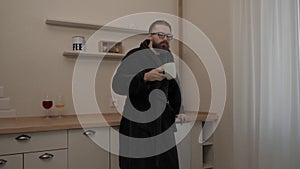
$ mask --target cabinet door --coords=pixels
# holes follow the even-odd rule
[[[119,127],[111,127],[110,130],[110,143],[111,147],[110,152],[111,150],[110,157],[111,160],[110,163],[111,168],[109,169],[120,169],[119,164],[119,156],[115,154],[118,154],[119,152]]]
[[[92,169],[109,169],[109,152],[100,147],[98,144],[93,141],[94,140],[102,145],[109,147],[109,127],[101,127],[99,128],[94,128],[82,130],[82,129],[73,130],[69,130],[68,136],[69,148],[69,169],[81,169],[85,168]]]
[[[202,130],[202,122],[200,121],[196,121],[190,133],[191,135],[191,169],[203,169],[203,153],[202,144],[200,144],[199,139],[202,139],[202,135],[200,135],[200,134]]]
[[[175,138],[178,143],[177,147],[178,153],[179,163],[180,169],[191,169],[191,146],[192,148],[191,141],[191,134],[194,129],[192,127],[192,129],[189,134],[187,134],[189,129],[192,124],[193,123],[185,123],[181,124],[176,124],[177,129],[179,129],[175,133]],[[112,127],[111,130],[110,135],[111,151],[114,152],[118,152],[119,148],[118,146],[119,138],[118,132],[119,128],[117,127]],[[110,154],[111,162],[111,169],[120,169],[119,166],[119,161],[118,156],[113,153]],[[198,149],[200,144],[200,149],[195,151],[203,153],[202,152],[202,151],[200,143],[193,147]],[[198,168],[202,166],[202,156],[201,154],[200,155],[196,155],[194,156],[198,156],[194,158],[200,157],[201,165],[198,165]],[[194,134],[196,133],[199,137],[199,133],[193,132]],[[197,125],[196,129],[198,127],[199,126]]]
[[[22,169],[23,167],[23,160],[22,162],[23,155],[21,154],[17,154],[19,155],[12,155],[4,156],[0,156],[0,169]]]
[[[177,144],[178,157],[179,161],[179,165],[180,169],[191,169],[191,130],[190,130],[192,123],[185,123],[181,124],[177,123],[176,125],[177,129],[177,132],[175,132],[175,137]]]
[[[67,169],[67,150],[65,149],[63,150],[47,151],[43,152],[29,153],[25,153],[24,156],[24,169]]]

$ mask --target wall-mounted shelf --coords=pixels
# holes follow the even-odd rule
[[[76,58],[80,55],[84,57],[104,57],[104,59],[115,60],[121,60],[125,55],[126,54],[112,53],[92,53],[88,52],[72,51],[64,51],[63,54],[63,56],[70,58]]]
[[[45,23],[49,25],[61,26],[66,27],[79,28],[97,30],[101,29],[103,30],[117,32],[121,32],[139,34],[147,34],[147,31],[143,30],[132,29],[119,27],[106,26],[97,24],[80,22],[63,20],[57,19],[46,19]]]

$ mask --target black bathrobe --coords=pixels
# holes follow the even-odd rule
[[[145,73],[166,63],[174,62],[173,56],[169,51],[161,50],[154,52],[148,47],[150,40],[145,40],[139,47],[129,51],[121,63],[113,79],[113,90],[118,94],[127,96],[120,125],[120,150],[119,163],[121,169],[179,169],[177,150],[175,143],[174,133],[176,130],[175,122],[176,116],[179,113],[181,105],[181,94],[177,78],[170,80],[165,79],[161,81],[145,82],[143,79]],[[130,138],[136,138],[140,139],[149,138],[154,138],[138,144],[121,136],[122,135],[128,136]],[[153,137],[159,135],[165,133],[164,137],[159,138]],[[168,147],[165,151],[163,147]],[[143,155],[139,156],[141,152]]]

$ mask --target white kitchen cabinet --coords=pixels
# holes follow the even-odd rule
[[[213,126],[214,121],[195,121],[191,130],[184,140],[179,144],[178,145],[178,150],[180,166],[180,169],[213,169],[214,167],[214,153],[213,140],[213,136],[208,137],[210,133],[212,133]],[[177,128],[179,129],[179,133],[180,132],[180,127],[185,127],[177,124]],[[208,138],[209,137],[210,138],[203,143],[202,143],[204,138]],[[204,130],[203,126],[206,122],[207,126]],[[186,123],[186,125],[192,125],[192,123]],[[176,135],[181,134],[176,132],[175,136]],[[186,131],[182,130],[181,132],[183,133]]]
[[[203,169],[203,147],[201,143],[198,140],[203,138],[199,135],[202,129],[202,123],[201,121],[197,121],[193,124],[194,123],[182,123],[184,124],[176,123],[177,131],[175,134],[175,138],[179,143],[177,147],[179,162],[180,169]],[[119,127],[112,127],[111,129],[110,136],[111,148],[114,152],[118,151],[117,141],[118,143],[119,139],[117,132],[111,132],[114,131],[118,131]],[[111,168],[109,169],[120,169],[119,166],[118,156],[114,154],[110,154],[110,164]],[[193,125],[192,127],[190,126]]]
[[[193,124],[189,123],[182,123],[184,124],[177,123],[176,125],[177,129],[177,132],[175,132],[175,137],[177,144],[178,157],[179,161],[179,165],[180,169],[190,169],[191,165],[191,143],[190,145],[191,140],[191,136],[189,132],[190,126]]]
[[[0,169],[41,169],[39,168],[48,169],[67,169],[67,130],[61,130],[59,131],[38,132],[28,133],[12,134],[0,135],[0,164]]]
[[[202,140],[202,134],[201,136],[202,126],[202,121],[196,121],[190,133],[191,135],[191,169],[203,169],[203,147],[200,141]]]
[[[100,128],[80,129],[68,130],[68,143],[69,147],[68,151],[69,163],[69,169],[81,169],[85,168],[92,169],[109,169],[109,152],[98,145],[105,145],[109,149],[109,127],[98,127]]]
[[[178,154],[180,169],[189,169],[190,167],[190,156],[191,148],[190,141],[190,137],[189,133],[186,137],[185,134],[185,128],[189,126],[191,124],[187,123],[183,123],[185,124],[176,124],[178,130],[175,134],[175,139],[178,141],[179,138],[181,138],[181,136],[185,136],[180,142],[177,146]],[[111,131],[110,134],[111,150],[114,152],[118,152],[119,150],[118,144],[119,140],[118,132],[119,128],[120,127],[112,127],[110,131]],[[110,155],[111,162],[110,160],[111,169],[120,169],[119,166],[119,161],[118,156],[112,153]],[[117,131],[115,132],[112,131]]]
[[[111,147],[110,160],[110,169],[120,169],[119,164],[119,156],[115,154],[118,154],[119,150],[119,127],[115,126],[117,127],[111,127],[110,130],[110,143]]]
[[[202,122],[202,126],[206,125],[205,130],[204,130],[202,135],[202,139],[208,139],[202,144],[203,148],[203,168],[206,169],[213,169],[214,167],[214,147],[213,140],[213,136],[214,135],[210,136],[210,133],[214,132],[213,131],[213,129],[215,121],[205,121],[207,122]]]
[[[68,168],[67,163],[67,151],[65,148],[64,150],[46,151],[43,152],[27,153],[24,154],[24,169],[66,169]]]
[[[16,155],[10,155],[4,156],[0,156],[0,169],[22,169],[23,167],[23,156],[22,154],[18,154]]]

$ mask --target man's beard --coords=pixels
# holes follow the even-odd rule
[[[152,41],[152,45],[154,49],[155,48],[166,50],[169,51],[169,45],[168,41],[164,40],[166,41],[159,42],[161,43],[157,43],[154,41]]]

